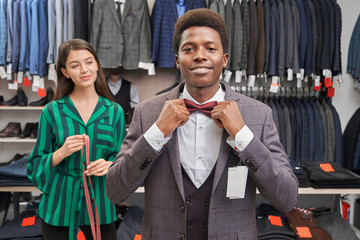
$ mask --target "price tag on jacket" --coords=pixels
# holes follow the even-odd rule
[[[244,198],[245,194],[246,186],[247,183],[248,169],[246,166],[235,166],[237,167],[232,167],[228,168],[227,192],[226,197],[230,198],[231,199],[235,199]]]
[[[7,75],[4,67],[2,66],[0,66],[0,75],[1,79],[6,79]]]

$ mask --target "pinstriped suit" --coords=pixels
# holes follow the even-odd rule
[[[148,6],[146,0],[140,0],[126,1],[122,15],[121,25],[116,11],[115,5],[113,0],[95,0],[93,8],[93,16],[91,29],[90,42],[95,49],[104,68],[116,68],[121,65],[126,69],[138,69],[139,62],[143,62],[148,63],[152,62],[151,57],[151,43],[150,20]]]
[[[30,156],[27,171],[27,175],[37,187],[44,193],[39,208],[39,215],[46,223],[57,226],[67,226],[74,227],[80,225],[89,225],[88,213],[87,212],[82,181],[82,163],[86,160],[81,158],[81,150],[66,158],[56,167],[52,167],[52,154],[64,144],[66,137],[79,134],[88,134],[90,141],[90,162],[103,158],[108,161],[113,161],[120,148],[121,142],[125,135],[125,123],[123,110],[119,105],[104,98],[100,97],[94,111],[86,125],[85,125],[68,95],[63,98],[52,102],[46,105],[42,112],[39,123],[38,137],[34,148]],[[104,192],[106,176],[99,177],[93,176],[92,180],[94,188],[94,192],[98,206],[100,220],[100,224],[107,224],[116,220],[115,209],[114,205],[110,203]]]
[[[230,68],[232,71],[241,70],[240,66],[242,54],[243,38],[243,26],[242,22],[241,9],[239,0],[235,0],[233,6],[234,25],[233,42],[233,48],[232,53],[231,66]]]
[[[5,65],[6,61],[6,50],[7,36],[8,38],[7,31],[7,23],[6,19],[7,5],[7,0],[0,0],[0,65]]]
[[[243,69],[247,69],[248,60],[248,51],[250,35],[250,17],[248,1],[242,1],[241,4],[241,11],[243,27],[243,45],[242,50],[241,63],[240,68]]]
[[[260,192],[275,206],[282,211],[288,211],[296,203],[297,195],[297,180],[292,172],[286,156],[280,143],[270,108],[260,102],[237,93],[226,85],[222,84],[225,94],[225,101],[236,101],[246,124],[255,135],[245,150],[237,154],[233,150],[225,141],[229,135],[224,130],[218,159],[216,163],[209,209],[208,228],[208,239],[218,240],[225,239],[238,239],[255,240],[257,234],[255,216],[255,185],[259,188]],[[184,187],[179,156],[179,150],[176,129],[172,134],[171,138],[160,153],[153,149],[145,139],[143,134],[149,129],[159,116],[163,106],[168,99],[177,99],[183,86],[182,84],[168,92],[137,104],[128,133],[123,143],[119,154],[114,163],[109,169],[106,181],[106,193],[112,202],[120,202],[132,194],[137,188],[140,183],[145,182],[145,197],[144,218],[142,226],[142,240],[157,239],[179,239],[186,230],[186,211],[182,211],[185,207]],[[228,168],[242,163],[249,167],[249,173],[244,199],[232,199],[226,198]],[[257,171],[253,170],[256,165]]]

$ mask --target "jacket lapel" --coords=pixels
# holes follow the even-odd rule
[[[87,123],[87,125],[90,125],[91,123],[103,118],[105,118],[110,115],[109,114],[108,108],[111,104],[109,100],[101,97],[102,96],[99,96],[99,100],[94,110],[94,111],[91,116]]]
[[[131,4],[132,1],[129,1],[129,0],[125,2],[125,4],[123,12],[121,16],[121,27],[124,24],[126,17],[129,13]]]
[[[108,0],[108,2],[110,9],[111,13],[113,16],[117,25],[119,28],[119,29],[121,28],[117,12],[116,11],[115,4],[114,0]]]
[[[229,135],[225,129],[223,131],[221,144],[219,152],[219,154],[215,168],[214,180],[213,182],[212,193],[213,193],[217,186],[225,170],[229,156],[232,150],[230,146],[226,141],[229,136]],[[234,101],[238,102],[239,100],[238,96],[236,96],[232,90],[225,84],[221,83],[221,86],[225,92],[225,101]],[[241,111],[241,106],[240,109]]]
[[[75,107],[70,101],[69,95],[59,100],[59,103],[63,104],[63,108],[61,112],[61,114],[62,114],[70,118],[84,126],[85,126],[84,123],[81,118],[78,112]]]

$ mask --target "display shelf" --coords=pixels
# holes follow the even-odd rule
[[[11,137],[9,138],[0,138],[0,143],[35,143],[37,139],[27,138]]]
[[[42,110],[43,108],[43,106],[0,106],[0,110]]]

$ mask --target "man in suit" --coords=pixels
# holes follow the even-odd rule
[[[142,239],[240,239],[255,240],[257,235],[255,216],[255,203],[256,189],[279,210],[288,212],[296,205],[298,184],[279,139],[270,108],[258,101],[235,92],[228,86],[219,82],[221,72],[228,64],[228,43],[224,21],[220,15],[208,9],[195,9],[187,12],[179,18],[175,26],[173,45],[176,56],[176,64],[185,81],[172,90],[139,103],[135,108],[132,122],[115,162],[109,169],[106,181],[106,194],[112,202],[119,203],[129,197],[143,182],[145,187],[144,217],[142,227]],[[211,111],[210,105],[216,105]]]

